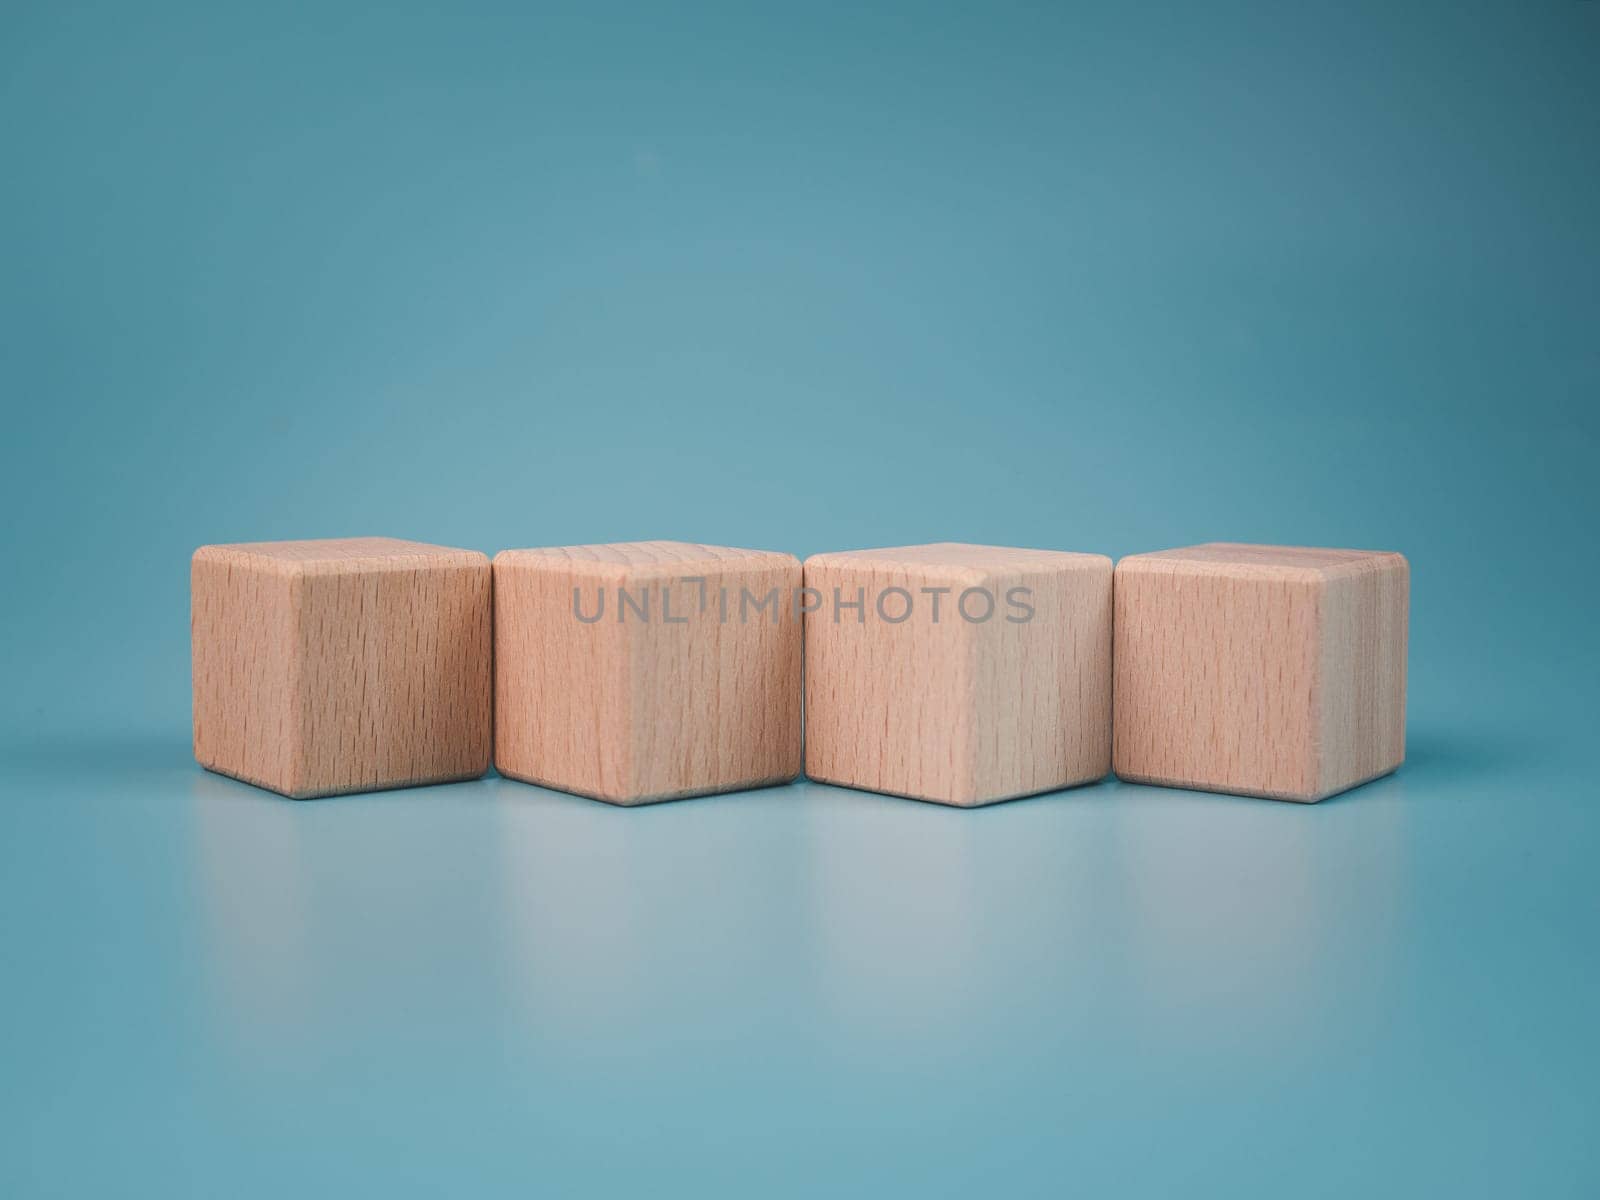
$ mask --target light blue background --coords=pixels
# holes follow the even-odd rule
[[[1600,3],[841,6],[7,5],[0,12],[0,500],[6,513],[0,794],[0,1192],[9,1195],[1111,1193],[1595,1195],[1597,1054],[1594,546],[1600,351]],[[949,538],[1122,554],[1213,539],[1401,549],[1413,563],[1410,760],[1399,775],[1315,808],[1109,784],[969,814],[806,784],[628,812],[499,780],[296,805],[198,771],[188,755],[187,556],[200,543],[372,533],[482,548],[666,537],[808,552]]]

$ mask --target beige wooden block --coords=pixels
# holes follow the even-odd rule
[[[201,766],[298,798],[475,778],[487,771],[491,749],[491,572],[484,554],[384,537],[205,546],[194,552],[191,569],[194,753]]]
[[[1123,558],[1117,566],[1115,592],[1115,771],[1123,780],[1313,802],[1395,770],[1403,762],[1409,574],[1407,560],[1395,553],[1216,543]]]
[[[501,774],[626,806],[786,782],[797,776],[800,764],[801,630],[793,599],[800,585],[800,564],[792,555],[665,541],[502,551],[494,560],[496,653],[496,765]]]
[[[930,545],[822,554],[806,559],[806,770],[812,779],[959,806],[975,806],[1093,781],[1106,775],[1111,762],[1112,560],[1099,555],[943,543]]]

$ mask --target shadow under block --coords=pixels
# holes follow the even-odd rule
[[[806,561],[806,653],[807,775],[821,781],[959,806],[975,806],[1094,781],[1109,773],[1111,753],[1112,563],[1105,556],[948,543],[814,555]]]
[[[1400,554],[1217,543],[1122,558],[1117,567],[1115,591],[1115,771],[1124,780],[1312,803],[1397,769],[1404,757],[1409,567]]]
[[[625,806],[786,782],[800,771],[801,627],[793,606],[802,571],[793,555],[659,541],[504,551],[495,557],[496,767],[504,775]]]
[[[491,571],[484,554],[386,537],[203,546],[193,556],[191,570],[194,754],[206,768],[298,798],[475,778],[487,771],[491,752]]]

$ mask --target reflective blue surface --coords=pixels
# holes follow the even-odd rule
[[[1066,1184],[1102,1193],[1352,1194],[1581,1195],[1593,1188],[1596,821],[1592,785],[1574,769],[1421,728],[1404,771],[1315,808],[1109,783],[970,813],[810,784],[627,810],[501,780],[294,804],[185,765],[182,739],[76,747],[73,766],[12,759],[0,888],[6,929],[4,1183],[7,1194],[202,1193],[265,1196],[340,1188],[401,1194],[823,1194],[867,1190],[1057,1194]]]

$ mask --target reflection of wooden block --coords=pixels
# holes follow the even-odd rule
[[[1105,556],[947,543],[816,555],[805,561],[807,774],[817,780],[960,806],[980,805],[1097,780],[1110,770],[1110,723],[1112,564]]]
[[[473,778],[486,772],[490,755],[491,620],[490,569],[484,554],[383,537],[205,546],[193,555],[191,581],[195,756],[203,767],[299,798]]]
[[[504,775],[625,805],[787,782],[799,771],[801,634],[793,600],[800,583],[800,564],[792,555],[671,542],[641,543],[502,551],[494,560],[496,653],[496,767]]]
[[[1312,802],[1395,770],[1403,760],[1409,569],[1405,558],[1393,553],[1224,544],[1210,544],[1123,558],[1115,571],[1115,770],[1126,780]]]

